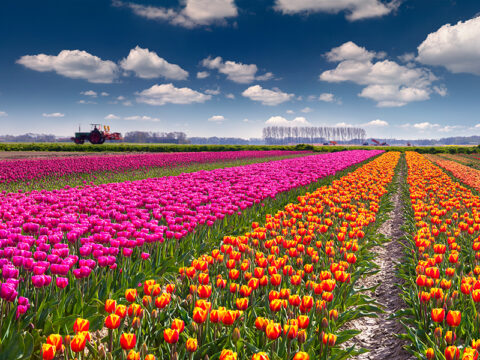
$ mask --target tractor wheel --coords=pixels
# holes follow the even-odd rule
[[[75,138],[74,141],[75,144],[79,145],[84,144],[84,140],[83,139]]]
[[[99,139],[101,140],[97,143],[99,144],[103,144],[105,142],[106,138],[103,136]]]
[[[93,144],[99,144],[101,143],[101,139],[102,137],[100,133],[95,131],[92,131],[89,137],[89,141]]]

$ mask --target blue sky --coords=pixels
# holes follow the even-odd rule
[[[407,138],[435,138],[448,136],[480,134],[480,40],[480,2],[473,0],[406,0],[402,1],[360,0],[114,0],[24,1],[3,2],[0,14],[0,134],[19,134],[28,132],[70,135],[81,125],[85,130],[91,122],[107,123],[114,131],[184,131],[190,136],[213,136],[260,137],[262,128],[267,125],[349,125],[365,127],[369,136]]]

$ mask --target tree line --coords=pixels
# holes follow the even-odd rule
[[[354,140],[358,140],[358,143],[362,143],[366,137],[366,132],[364,128],[348,127],[299,127],[277,126],[270,126],[263,129],[263,137],[265,140],[266,144],[272,145],[297,143],[322,143],[326,141],[335,141],[348,142]]]

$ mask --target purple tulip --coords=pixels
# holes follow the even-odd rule
[[[68,278],[62,277],[57,277],[56,280],[56,286],[61,289],[65,288],[68,284],[69,282]]]

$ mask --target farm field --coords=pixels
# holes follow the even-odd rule
[[[141,179],[128,178],[136,172],[125,172],[115,182],[83,183],[82,170],[69,174],[71,185],[46,190],[43,177],[28,180],[37,188],[25,189],[3,190],[0,202],[0,358],[32,359],[235,359],[357,359],[379,358],[386,352],[399,359],[450,359],[475,357],[479,350],[478,291],[478,239],[480,228],[478,184],[472,180],[476,169],[461,163],[464,157],[377,150],[353,150],[321,154],[309,153],[265,154],[227,162],[227,167],[201,168],[219,163],[187,164],[198,160],[202,153],[171,154],[188,165],[173,165],[178,172],[163,176],[147,171]],[[9,170],[8,164],[27,160],[4,160],[0,165]],[[230,153],[217,154],[229,159]]]

